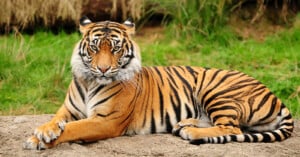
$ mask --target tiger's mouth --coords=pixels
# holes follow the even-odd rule
[[[100,84],[108,84],[116,80],[115,77],[116,76],[107,76],[101,75],[103,76],[94,76],[95,81],[99,83]]]
[[[97,71],[95,71],[91,70],[93,76],[96,81],[97,82],[101,84],[108,84],[112,82],[117,80],[116,77],[117,77],[119,72],[117,71],[119,70],[109,70],[105,72]]]

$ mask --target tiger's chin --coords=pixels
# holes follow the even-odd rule
[[[94,79],[96,80],[95,81],[99,84],[106,85],[111,83],[115,80],[112,78],[102,77],[98,77]]]

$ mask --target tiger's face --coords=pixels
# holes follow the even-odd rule
[[[77,76],[86,78],[84,79],[94,80],[101,84],[107,84],[117,80],[123,81],[124,80],[128,80],[134,76],[136,72],[139,72],[141,68],[141,63],[140,58],[139,49],[135,42],[131,38],[131,36],[134,32],[134,25],[131,21],[126,21],[122,24],[114,22],[108,21],[94,23],[85,17],[80,20],[80,30],[83,36],[81,40],[77,45],[74,51],[71,63],[73,72]]]

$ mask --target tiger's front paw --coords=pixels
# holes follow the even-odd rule
[[[27,149],[38,150],[42,150],[48,148],[52,147],[48,144],[47,146],[43,141],[40,141],[37,137],[33,136],[29,138],[23,143],[23,149]]]
[[[43,142],[44,143],[49,143],[55,140],[60,136],[64,129],[66,122],[62,120],[58,122],[55,122],[51,121],[35,129],[34,134],[34,135],[38,140]]]

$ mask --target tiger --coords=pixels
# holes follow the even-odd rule
[[[36,128],[32,136],[23,143],[23,149],[45,149],[52,148],[63,142],[90,142],[122,136],[141,135],[159,133],[168,133],[178,136],[192,144],[198,145],[208,143],[249,142],[269,142],[282,141],[292,136],[294,125],[293,119],[290,112],[283,102],[279,99],[262,83],[244,73],[238,71],[190,66],[154,66],[144,67],[141,63],[140,49],[136,42],[132,39],[135,32],[135,25],[131,20],[127,20],[123,23],[108,21],[92,22],[86,15],[80,19],[79,29],[82,36],[73,51],[71,59],[72,79],[63,104],[50,121]]]

